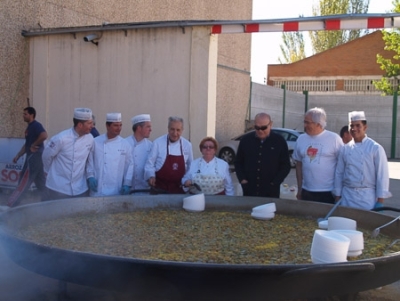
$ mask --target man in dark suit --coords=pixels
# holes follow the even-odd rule
[[[289,173],[291,168],[288,147],[286,142],[283,137],[272,132],[271,129],[273,123],[269,114],[264,113],[260,113],[255,116],[255,130],[242,137],[240,141],[235,162],[235,168],[238,180],[242,187],[244,196],[249,196],[272,197],[279,198],[280,192],[280,185]]]

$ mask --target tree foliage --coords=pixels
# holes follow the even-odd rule
[[[395,55],[393,56],[393,60],[384,58],[381,54],[377,54],[377,62],[380,66],[381,70],[385,70],[385,73],[380,81],[374,81],[375,87],[379,90],[385,95],[393,95],[394,91],[398,90],[400,70],[400,66],[399,62],[400,56],[400,32],[398,29],[394,29],[391,31],[383,31],[383,39],[385,43],[384,49],[390,51],[394,51]],[[394,8],[391,12],[400,13],[400,0],[394,0],[393,2]]]
[[[348,42],[357,38],[366,33],[366,30],[339,30],[335,31],[317,31],[309,32],[312,45],[313,53],[315,54]],[[320,0],[318,5],[314,6],[312,10],[314,16],[349,14],[360,14],[367,13],[369,5],[369,0]]]
[[[304,38],[302,32],[285,32],[282,34],[283,46],[281,43],[280,47],[283,59],[279,58],[279,63],[292,63],[306,58]]]
[[[345,43],[357,38],[366,33],[366,30],[341,30],[337,31],[314,31],[309,33],[312,45],[313,54],[315,54]],[[369,4],[369,0],[319,0],[319,5],[313,6],[312,11],[314,16],[349,14],[367,13]],[[306,58],[304,37],[302,32],[286,32],[282,34],[283,44],[280,45],[282,56],[279,60],[280,63],[291,63]]]

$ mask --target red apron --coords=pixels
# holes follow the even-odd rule
[[[181,186],[181,180],[186,172],[185,166],[185,162],[183,153],[182,148],[182,142],[180,139],[180,147],[181,155],[177,156],[169,154],[169,139],[167,136],[167,154],[166,159],[163,165],[160,170],[155,173],[156,179],[156,188],[161,189],[173,194],[183,194],[184,192]]]

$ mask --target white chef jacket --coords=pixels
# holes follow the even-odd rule
[[[167,144],[168,134],[166,134],[153,141],[153,145],[147,161],[145,165],[145,179],[147,180],[151,177],[155,177],[155,172],[161,169],[164,164],[167,154]],[[179,141],[173,142],[169,142],[169,154],[178,156],[181,155],[180,141],[182,141],[182,151],[184,156],[185,166],[185,171],[189,170],[192,160],[193,162],[193,156],[192,145],[186,138],[180,137]]]
[[[193,184],[193,179],[198,175],[201,175],[205,177],[210,177],[217,176],[221,177],[222,187],[225,191],[225,195],[233,196],[235,193],[233,184],[231,176],[229,170],[229,165],[225,161],[215,157],[208,163],[201,157],[196,159],[192,162],[189,170],[182,179],[182,184],[184,184],[187,180],[191,180]],[[195,181],[197,185],[200,184]]]
[[[341,196],[343,206],[359,208],[369,210],[373,208],[378,198],[388,198],[393,195],[389,192],[389,177],[387,157],[383,147],[373,140],[366,136],[361,143],[355,143],[353,139],[341,149],[335,175],[335,195]]]
[[[47,187],[55,191],[68,195],[73,196],[81,194],[88,190],[88,187],[86,181],[85,169],[90,151],[92,150],[94,142],[92,134],[88,134],[79,136],[73,128],[65,130],[54,136],[51,139],[46,145],[42,155],[44,172],[47,173],[46,184]]]
[[[132,148],[132,158],[134,166],[133,170],[132,187],[133,190],[142,189],[149,189],[149,183],[145,180],[144,169],[147,159],[152,147],[152,143],[149,139],[145,138],[138,142],[134,136],[132,135],[126,138],[125,138]]]
[[[93,150],[90,154],[87,167],[87,178],[94,177],[98,182],[97,192],[90,191],[90,196],[96,196],[119,195],[123,185],[131,186],[133,173],[132,150],[128,142],[120,136],[108,140],[107,134],[102,134],[94,139],[94,146]]]

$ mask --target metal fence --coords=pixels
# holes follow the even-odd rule
[[[328,118],[326,129],[338,133],[342,127],[348,123],[348,112],[353,111],[365,111],[368,124],[367,135],[382,145],[390,158],[400,158],[400,127],[395,117],[399,107],[393,96],[367,95],[350,94],[348,95],[314,95],[306,93],[298,93],[280,88],[254,83],[252,83],[251,95],[248,116],[248,120],[253,120],[255,115],[260,112],[266,112],[270,114],[274,122],[274,126],[303,130],[303,121],[304,113],[308,108],[317,107],[321,107],[325,109]]]

